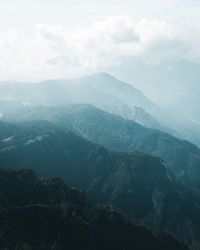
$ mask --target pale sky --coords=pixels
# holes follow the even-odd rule
[[[177,20],[198,19],[200,14],[200,1],[198,0],[135,0],[78,0],[0,0],[0,23],[1,30],[4,30],[12,28],[16,28],[23,31],[30,32],[34,29],[34,25],[42,23],[50,25],[61,25],[66,31],[70,31],[87,26],[96,21],[101,21],[111,16],[129,16],[137,21],[145,17],[148,18],[165,19]]]
[[[108,67],[119,65],[128,57],[139,57],[146,63],[154,64],[162,62],[164,60],[171,60],[182,58],[190,60],[199,63],[200,59],[199,42],[200,44],[200,0],[103,0],[4,0],[0,0],[0,80],[19,79],[32,80],[51,78],[71,77],[91,72],[104,70]]]

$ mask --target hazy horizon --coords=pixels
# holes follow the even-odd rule
[[[200,3],[195,0],[190,1],[170,0],[164,2],[159,0],[126,1],[126,4],[121,0],[105,2],[87,0],[83,2],[79,0],[71,1],[59,0],[30,1],[20,0],[16,3],[9,0],[1,3],[0,16],[1,23],[0,28],[0,81],[13,81],[36,82],[49,79],[73,79],[100,72],[106,72],[121,80],[131,84],[138,89],[154,102],[168,109],[173,113],[183,116],[199,125],[199,102],[200,86],[199,82],[200,74],[200,52],[199,48],[200,38]]]
[[[5,250],[21,249],[62,250],[148,250],[200,250],[200,79],[200,0],[79,0],[0,0],[0,7],[0,212],[0,249]]]
[[[84,75],[100,71],[111,71],[117,67],[119,67],[131,59],[139,59],[146,65],[164,65],[168,70],[172,69],[174,62],[183,59],[199,64],[200,60],[200,53],[198,50],[198,46],[200,39],[200,17],[199,19],[200,4],[194,0],[189,2],[184,0],[167,1],[165,2],[158,0],[126,1],[125,4],[122,0],[105,2],[92,1],[88,0],[83,2],[79,0],[73,1],[54,1],[56,0],[32,1],[19,0],[16,4],[10,0],[1,2],[0,18],[1,22],[0,29],[0,53],[1,57],[0,70],[0,80],[23,80],[27,81],[40,80],[52,78],[66,78]]]

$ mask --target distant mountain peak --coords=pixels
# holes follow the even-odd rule
[[[95,79],[96,82],[96,80],[100,80],[103,81],[101,80],[108,82],[106,81],[110,82],[108,81],[114,82],[112,81],[117,81],[119,80],[112,75],[106,72],[98,72],[96,73],[84,76],[81,78],[85,80],[85,79],[89,79],[92,80],[90,79]]]
[[[116,79],[115,80],[117,79],[112,75],[106,72],[99,72],[95,73],[87,76],[91,76],[92,78],[92,76],[101,77],[112,79]]]
[[[148,119],[156,121],[156,120],[151,114],[146,111],[140,106],[135,106],[131,108],[132,114],[132,118],[139,118],[137,117],[143,118],[141,117],[145,118],[149,118]]]

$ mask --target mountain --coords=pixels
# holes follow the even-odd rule
[[[15,101],[14,110],[16,110],[20,102],[23,104],[31,104],[53,106],[71,104],[91,104],[108,112],[119,115],[125,118],[130,118],[132,114],[132,107],[139,106],[150,113],[160,117],[163,112],[157,105],[143,95],[143,93],[129,84],[119,80],[108,74],[103,72],[79,78],[68,80],[67,79],[55,80],[48,80],[37,83],[12,82],[0,83],[0,96],[1,112],[10,111],[9,101]]]
[[[198,104],[200,89],[199,83],[200,73],[200,67],[199,63],[195,63],[185,59],[176,60],[172,61],[168,61],[157,64],[147,64],[143,61],[138,58],[136,58],[129,61],[128,60],[115,69],[109,71],[117,77],[119,76],[123,78],[125,81],[134,83],[134,86],[140,89],[149,97],[157,103],[168,108],[170,112],[174,112],[176,114],[182,114],[186,118],[196,120],[200,120],[199,111],[199,102]]]
[[[144,108],[146,110],[150,110],[153,112],[159,111],[159,107],[146,97],[144,95],[141,91],[135,88],[131,85],[125,82],[119,80],[107,73],[101,72],[103,73],[99,73],[87,76],[80,79],[82,82],[82,84],[86,84],[87,86],[92,87],[98,90],[104,91],[104,92],[116,97],[117,97],[130,108],[131,107],[136,106],[140,106]]]
[[[87,104],[91,104],[106,111],[114,114],[119,115],[126,119],[133,119],[132,110],[134,106],[140,107],[156,119],[162,126],[165,132],[171,133],[179,137],[190,141],[196,144],[196,145],[200,145],[200,139],[196,135],[200,134],[200,127],[198,121],[200,119],[192,120],[182,115],[183,111],[184,113],[183,104],[178,110],[172,105],[172,109],[163,108],[159,106],[146,97],[141,91],[133,87],[134,86],[123,81],[117,79],[111,75],[106,73],[99,73],[82,78],[82,84],[87,82],[87,88],[92,87],[116,97],[121,101],[126,104],[127,108],[120,109],[122,110],[116,109],[114,105],[109,106],[104,104],[99,105],[95,105],[91,102],[87,102]],[[199,111],[199,106],[193,103],[196,103],[191,99],[185,110],[194,105],[193,110]],[[158,129],[156,125],[153,129]],[[197,97],[193,99],[198,99]],[[172,87],[169,89],[173,89]],[[173,111],[176,110],[176,112]]]
[[[88,249],[92,249],[96,250],[105,249],[127,250],[136,249],[173,250],[188,250],[186,246],[168,234],[159,233],[155,234],[140,226],[135,226],[128,221],[117,212],[109,208],[93,205],[87,198],[86,194],[82,191],[68,188],[59,178],[40,178],[31,170],[24,169],[20,170],[8,169],[0,169],[0,185],[1,189],[0,202],[0,219],[1,223],[0,232],[0,246],[2,250],[6,249],[10,250],[15,249],[41,249],[45,250],[49,249],[62,250],[69,248],[73,250]]]
[[[124,119],[119,116],[113,115],[96,108],[90,105],[69,105],[65,107],[43,107],[31,108],[27,111],[17,114],[17,117],[13,117],[13,120],[30,120],[43,119],[53,123],[60,127],[67,128],[92,141],[113,150],[127,151],[129,152],[136,150],[158,156],[165,161],[172,172],[176,174],[176,176],[191,185],[199,186],[200,166],[200,150],[194,145],[186,141],[181,140],[174,137],[169,134],[156,130],[146,128],[133,121]]]
[[[3,140],[6,146],[1,148],[0,153],[0,167],[29,168],[33,169],[42,176],[61,176],[67,185],[85,190],[92,199],[101,204],[109,204],[118,209],[134,223],[144,225],[150,228],[166,230],[178,236],[189,244],[196,242],[200,242],[200,222],[199,218],[200,210],[200,197],[197,191],[193,191],[179,183],[173,175],[166,167],[161,159],[143,153],[137,152],[126,153],[120,152],[110,151],[101,146],[92,143],[76,135],[69,131],[58,128],[46,122],[25,122],[14,126],[15,132],[11,131],[9,136],[14,139],[5,142],[6,137]]]
[[[140,107],[136,106],[132,108],[132,112],[131,116],[132,120],[133,120],[143,126],[155,129],[162,130],[162,125],[152,116],[143,109]]]
[[[199,95],[200,91],[199,78],[200,67],[199,63],[195,63],[184,59],[164,62],[157,64],[151,64],[145,63],[138,58],[134,58],[122,63],[120,66],[113,69],[108,69],[109,72],[117,77],[123,78],[125,81],[130,82],[137,88],[143,91],[144,94],[165,110],[165,114],[168,113],[171,117],[168,121],[166,120],[161,123],[179,132],[183,138],[187,139],[200,146],[200,141],[199,137],[200,133],[200,116]]]
[[[20,82],[16,83],[8,82],[0,84],[0,99],[17,100],[15,101],[27,102],[50,105],[58,105],[70,103],[84,103],[91,104],[99,106],[104,106],[124,107],[128,108],[128,106],[141,106],[145,108],[156,107],[156,105],[146,98],[141,92],[130,85],[124,82],[118,80],[112,76],[106,73],[100,73],[80,78],[69,80],[47,80],[42,82],[36,83],[22,83]]]
[[[131,108],[131,114],[129,118],[130,119],[136,122],[145,127],[154,129],[166,132],[167,133],[171,133],[169,134],[173,135],[177,137],[180,137],[180,135],[174,130],[164,126],[155,119],[152,115],[147,112],[142,108],[137,106],[133,106],[135,107]]]
[[[24,104],[33,105],[57,106],[69,104],[91,104],[108,112],[119,115],[125,118],[130,118],[132,113],[131,108],[133,106],[140,106],[153,112],[160,112],[159,108],[142,94],[143,93],[132,86],[124,82],[118,80],[109,74],[103,72],[101,73],[95,74],[76,79],[66,80],[68,79],[48,80],[36,83],[14,82],[0,83],[0,113],[8,115],[11,113],[15,113],[20,110],[20,103],[23,109]]]
[[[132,119],[132,108],[136,106],[140,107],[152,116],[164,127],[169,127],[170,129],[166,132],[178,131],[178,135],[183,138],[189,140],[198,145],[200,145],[200,139],[196,136],[200,131],[199,125],[193,121],[190,121],[181,116],[180,112],[175,114],[171,111],[167,112],[154,103],[149,99],[140,91],[127,83],[119,80],[109,74],[103,72],[75,79],[48,80],[36,83],[14,82],[0,83],[0,99],[6,101],[10,100],[27,105],[34,105],[57,106],[69,104],[90,104],[102,109],[113,114],[119,115],[127,119]],[[0,111],[2,113],[5,108],[1,108]]]

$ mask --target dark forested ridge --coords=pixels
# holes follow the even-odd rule
[[[136,249],[145,250],[147,249],[158,250],[162,249],[167,250],[185,250],[189,249],[185,245],[168,234],[160,233],[153,233],[140,226],[135,226],[128,221],[117,212],[110,208],[96,205],[87,199],[86,194],[82,191],[69,188],[58,178],[40,178],[31,170],[0,169],[0,185],[1,189],[0,198],[0,220],[1,224],[0,231],[0,246],[2,250],[6,249],[9,250],[18,249],[25,250],[29,249],[56,250],[72,249],[70,250],[90,249],[99,250],[103,249],[108,250],[127,250]]]
[[[172,135],[156,130],[144,127],[133,121],[124,119],[119,116],[113,115],[89,105],[69,105],[65,107],[47,107],[29,108],[22,111],[17,116],[10,116],[10,119],[15,121],[26,120],[44,119],[60,127],[69,129],[92,141],[100,144],[112,150],[129,151],[137,150],[158,156],[165,161],[173,173],[180,179],[193,185],[200,186],[200,149],[194,145],[186,141],[178,139]]]
[[[1,138],[0,167],[30,168],[34,169],[37,173],[43,176],[59,176],[70,186],[84,189],[92,199],[99,203],[104,203],[109,204],[118,209],[133,222],[138,224],[142,224],[150,228],[161,229],[167,230],[177,235],[188,243],[200,242],[200,223],[199,218],[200,208],[200,198],[199,194],[185,187],[177,181],[173,174],[167,169],[162,160],[156,157],[139,152],[126,153],[110,151],[101,146],[90,142],[74,134],[68,130],[64,130],[44,121],[38,122],[25,122],[14,126],[10,125],[11,132],[8,138]]]

